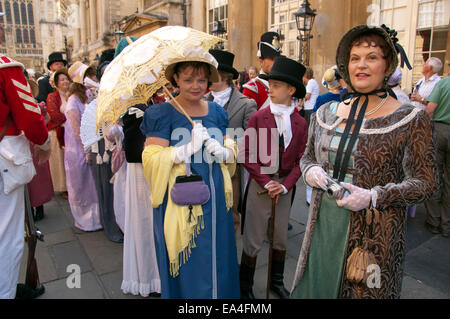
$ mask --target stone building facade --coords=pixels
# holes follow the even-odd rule
[[[325,70],[335,64],[335,56],[338,43],[344,33],[352,27],[361,24],[386,25],[397,30],[399,42],[404,48],[414,69],[412,70],[403,69],[402,87],[409,93],[416,82],[421,76],[422,65],[431,56],[439,57],[445,66],[439,75],[447,75],[450,71],[450,35],[449,28],[450,0],[309,0],[310,5],[317,13],[313,27],[310,54],[310,65],[314,71],[316,79],[320,81]],[[186,2],[188,7],[189,25],[196,29],[211,33],[215,21],[221,21],[227,31],[224,35],[225,41],[225,48],[236,55],[235,64],[239,71],[251,65],[260,67],[256,56],[257,49],[256,45],[262,33],[271,30],[281,32],[283,54],[294,59],[299,59],[299,47],[298,34],[294,13],[300,9],[303,0],[192,0]]]
[[[3,28],[1,45],[0,46],[0,53],[8,56],[24,64],[27,69],[38,70],[43,70],[45,66],[43,55],[43,47],[39,29],[40,2],[36,0],[0,0],[0,11],[5,13],[4,17],[0,17],[0,23]]]

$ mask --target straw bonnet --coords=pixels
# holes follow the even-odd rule
[[[219,76],[217,68],[218,67],[218,63],[214,57],[207,51],[203,49],[198,47],[189,48],[184,51],[183,57],[178,57],[173,59],[169,61],[169,65],[166,68],[165,72],[165,76],[168,81],[171,81],[173,77],[176,65],[183,62],[202,62],[208,64],[210,69],[209,82],[216,82],[219,80]]]
[[[383,84],[383,88],[386,88],[387,84],[387,81],[394,72],[398,64],[398,58],[396,48],[392,40],[390,35],[384,28],[376,26],[363,25],[359,25],[351,29],[344,35],[339,44],[337,49],[336,58],[336,63],[339,69],[339,73],[348,85],[354,90],[354,89],[351,83],[348,68],[349,59],[353,41],[358,37],[364,34],[375,34],[381,36],[384,40],[389,48],[392,52],[392,63],[390,73],[386,75],[386,78]]]
[[[77,61],[69,68],[68,72],[74,83],[75,82],[82,84],[84,83],[84,77],[86,72],[89,67],[89,66],[86,65],[79,61]]]

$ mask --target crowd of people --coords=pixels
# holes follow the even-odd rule
[[[124,244],[122,293],[145,296],[160,295],[164,298],[233,298],[254,299],[253,286],[257,258],[268,232],[271,247],[270,289],[281,298],[400,298],[405,248],[407,210],[413,217],[416,204],[424,202],[427,212],[425,227],[434,234],[450,237],[449,145],[450,131],[449,79],[439,77],[443,62],[431,56],[423,66],[422,75],[409,97],[400,87],[404,55],[400,54],[389,29],[362,25],[350,29],[339,42],[335,64],[325,71],[320,83],[328,92],[321,94],[313,69],[282,55],[279,33],[265,32],[257,44],[261,72],[254,67],[240,73],[234,67],[234,54],[223,50],[192,48],[185,51],[183,59],[170,60],[164,72],[173,95],[168,97],[160,88],[146,104],[137,104],[127,110],[114,125],[103,131],[100,139],[88,147],[83,144],[80,132],[83,114],[88,107],[96,107],[97,92],[104,70],[136,37],[122,37],[116,49],[104,50],[97,67],[75,62],[70,67],[59,52],[50,54],[47,67],[51,73],[37,80],[39,91],[32,94],[21,64],[5,57],[0,61],[2,92],[0,120],[1,127],[0,159],[16,137],[31,145],[29,155],[37,173],[10,192],[6,187],[7,173],[0,176],[0,204],[7,206],[0,223],[0,250],[5,257],[0,262],[0,298],[14,298],[23,246],[24,187],[26,183],[35,220],[44,218],[44,206],[56,193],[68,199],[76,228],[85,232],[103,230],[110,241]],[[285,284],[284,275],[290,211],[300,177],[306,185],[309,215],[293,282]],[[382,278],[373,286],[367,281],[366,269],[375,263]],[[238,263],[237,232],[242,232],[243,249]]]

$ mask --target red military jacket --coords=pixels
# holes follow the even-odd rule
[[[268,93],[269,87],[268,82],[258,77],[251,80],[244,84],[244,89],[242,93],[249,98],[255,100],[257,104],[257,111],[268,106],[270,102]]]
[[[48,133],[47,128],[39,107],[37,106],[36,101],[33,96],[31,88],[23,72],[24,66],[20,63],[9,58],[0,54],[0,131],[5,125],[8,115],[12,118],[5,136],[18,136],[23,131],[28,140],[38,145],[42,145],[48,140]]]
[[[244,165],[251,177],[262,187],[272,180],[271,175],[277,172],[282,179],[281,183],[288,191],[293,188],[301,175],[299,163],[302,156],[306,148],[308,136],[308,125],[305,119],[298,114],[298,112],[293,112],[290,117],[291,119],[292,139],[287,149],[282,148],[272,149],[274,139],[278,140],[279,136],[274,116],[271,111],[269,106],[253,114],[248,123],[245,135],[246,139],[242,156],[244,156]],[[269,174],[264,173],[265,168],[274,167],[274,171]],[[252,131],[257,133],[256,135],[251,132]],[[278,166],[276,163],[278,159]]]

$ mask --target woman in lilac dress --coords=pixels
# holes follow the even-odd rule
[[[75,227],[85,231],[92,231],[102,229],[100,219],[98,201],[94,179],[90,168],[87,162],[87,158],[80,136],[80,128],[81,118],[85,108],[85,103],[87,102],[86,89],[81,83],[72,83],[69,90],[69,97],[66,108],[65,113],[67,120],[65,127],[65,145],[64,162],[66,174],[66,180],[69,197],[69,202],[72,214],[75,220]]]

